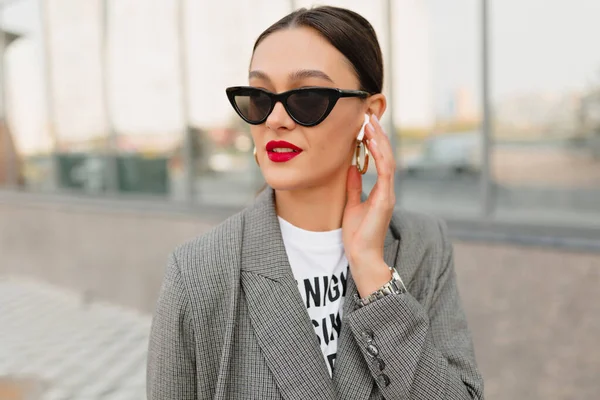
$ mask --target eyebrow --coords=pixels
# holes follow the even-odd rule
[[[303,69],[305,70],[299,70],[294,72],[289,75],[289,80],[296,81],[304,79],[313,78],[317,78],[326,80],[332,83],[334,83],[332,79],[324,72],[319,70],[309,70]]]
[[[289,74],[289,80],[294,81],[298,81],[304,79],[313,78],[317,78],[326,80],[334,84],[334,81],[325,72],[318,70],[301,69],[303,70],[298,70]],[[258,70],[254,70],[249,72],[249,79],[254,78],[261,79],[271,83],[271,80],[267,74],[262,71]]]
[[[255,78],[264,80],[269,82],[271,81],[267,74],[259,70],[254,70],[249,72],[249,79]]]

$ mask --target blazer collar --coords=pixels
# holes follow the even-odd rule
[[[250,272],[278,282],[286,282],[294,279],[285,250],[275,206],[275,197],[273,189],[267,187],[256,199],[254,203],[246,210],[243,240],[243,254],[242,271]]]
[[[246,210],[243,237],[241,275],[241,285],[247,301],[249,315],[258,341],[269,368],[273,374],[283,397],[287,399],[333,399],[337,398],[368,399],[373,388],[374,381],[359,347],[349,327],[343,321],[338,346],[333,378],[331,379],[310,318],[301,297],[288,260],[280,230],[275,208],[274,190],[267,188],[257,198],[254,204]],[[388,229],[384,246],[384,257],[388,265],[395,265],[399,243]],[[358,291],[349,273],[343,309],[343,320],[353,311],[353,295]]]

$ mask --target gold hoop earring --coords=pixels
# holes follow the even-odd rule
[[[357,141],[357,143],[355,153],[355,164],[359,172],[363,175],[367,172],[368,168],[369,160],[369,152],[367,147],[365,144],[364,140],[362,141]],[[360,159],[361,147],[365,148],[364,149],[364,161],[362,167],[360,164]]]
[[[255,146],[253,152],[255,161],[258,166],[260,166],[258,159],[257,152],[257,150]]]

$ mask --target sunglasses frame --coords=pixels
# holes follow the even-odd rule
[[[264,89],[250,86],[234,86],[226,89],[227,96],[236,113],[246,122],[252,125],[260,125],[266,121],[277,103],[281,102],[288,115],[298,124],[305,127],[312,127],[317,125],[323,121],[330,113],[340,98],[352,98],[350,97],[367,98],[371,94],[367,92],[358,90],[345,90],[336,88],[322,87],[304,87],[291,90],[276,94]],[[287,102],[288,98],[292,95],[302,91],[319,92],[326,95],[329,100],[328,107],[320,118],[316,121],[308,124],[297,120],[289,110]],[[251,121],[246,118],[238,107],[235,98],[239,93],[245,91],[259,91],[268,96],[271,101],[271,105],[269,110],[264,118],[258,121]]]

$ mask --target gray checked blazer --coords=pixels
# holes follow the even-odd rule
[[[445,225],[430,217],[409,213],[394,214],[385,242],[384,255],[386,262],[396,268],[406,284],[409,294],[390,295],[357,309],[351,298],[357,290],[350,274],[347,281],[342,323],[333,377],[330,376],[309,316],[288,262],[275,210],[273,189],[267,189],[256,199],[255,203],[202,236],[177,248],[170,257],[151,327],[147,372],[147,395],[149,400],[234,399],[320,399],[483,399],[483,382],[476,365],[472,343],[457,290],[451,245],[447,238]],[[369,343],[377,347],[379,363],[367,350]]]

